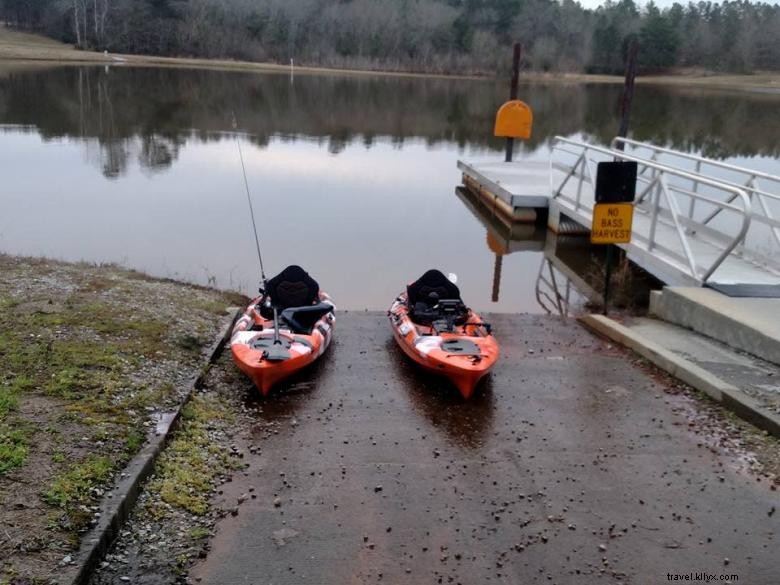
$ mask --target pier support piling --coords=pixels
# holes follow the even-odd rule
[[[510,86],[510,100],[516,100],[518,95],[519,69],[522,50],[522,43],[516,42],[513,48],[513,57],[512,72]],[[514,138],[508,137],[506,141],[505,162],[510,162],[513,160]]]

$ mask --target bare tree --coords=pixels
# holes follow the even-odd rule
[[[81,0],[72,0],[73,12],[73,21],[75,29],[76,41],[76,45],[80,48],[85,47],[82,41],[81,26],[81,13],[80,9],[81,5]]]

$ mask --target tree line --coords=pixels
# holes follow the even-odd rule
[[[627,46],[636,38],[640,44],[640,66],[642,72],[659,72],[674,68],[693,68],[744,73],[780,70],[780,5],[744,0],[679,4],[661,9],[651,2],[642,8],[632,0],[608,1],[596,9],[586,9],[573,0],[0,0],[0,18],[13,27],[39,32],[82,48],[115,52],[215,58],[231,58],[308,65],[444,73],[493,73],[505,70],[511,43],[520,39],[525,47],[523,67],[529,70],[600,73],[621,73]]]

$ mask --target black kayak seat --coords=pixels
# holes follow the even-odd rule
[[[301,307],[311,305],[319,301],[319,285],[307,272],[297,265],[290,265],[274,277],[267,281],[265,291],[270,298],[272,303],[277,309],[282,310],[292,307]]]
[[[411,284],[407,286],[407,299],[410,307],[415,307],[418,302],[422,302],[429,304],[440,299],[461,299],[459,288],[453,283],[440,271],[435,269],[431,269],[424,273],[421,277]]]
[[[310,334],[315,323],[326,314],[334,309],[332,304],[321,302],[319,296],[319,284],[304,269],[296,265],[289,265],[277,275],[267,281],[265,291],[271,302],[271,307],[261,306],[261,312],[263,316],[270,319],[273,315],[273,306],[279,311],[279,317],[281,321],[289,326],[292,332],[300,334]]]
[[[444,319],[450,319],[454,323],[463,322],[468,311],[461,299],[459,288],[438,270],[432,269],[426,272],[416,281],[407,286],[407,300],[411,318],[418,323],[429,324]]]

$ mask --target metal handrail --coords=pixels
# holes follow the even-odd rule
[[[545,299],[554,306],[560,316],[567,317],[570,309],[571,283],[567,280],[565,286],[565,294],[560,292],[558,283],[555,276],[555,271],[551,261],[543,256],[540,266],[535,286],[535,294],[537,302],[541,308],[543,308],[547,314],[551,315],[554,311],[548,307]],[[542,284],[546,285],[552,292],[555,297],[554,299],[550,293],[542,289]],[[549,280],[544,274],[544,267],[547,266],[550,276]]]
[[[673,155],[681,158],[685,158],[725,169],[775,181],[780,181],[780,177],[775,176],[770,174],[745,168],[700,156],[650,144],[623,137],[617,136],[611,141],[610,148],[615,149],[617,144],[621,144],[646,148],[655,151]]]
[[[764,172],[706,158],[699,155],[685,153],[623,137],[615,137],[610,144],[614,148],[619,144],[631,146],[636,150],[641,148],[649,150],[652,154],[649,160],[656,161],[659,153],[663,153],[679,158],[696,161],[695,174],[701,176],[701,168],[703,164],[732,173],[737,173],[744,177],[744,183],[740,183],[727,179],[718,180],[722,184],[743,189],[748,193],[751,198],[756,197],[762,214],[753,212],[753,218],[769,227],[777,245],[780,246],[780,220],[776,218],[766,200],[770,200],[780,203],[780,193],[775,193],[762,189],[758,184],[759,179],[775,183],[780,190],[780,177]],[[721,213],[722,209],[716,209],[699,222],[705,226]],[[695,207],[695,200],[691,199],[688,215],[692,219]],[[698,181],[694,181],[692,191],[698,191]]]
[[[576,141],[557,135],[553,141],[551,156],[551,167],[563,171],[569,169],[556,189],[551,176],[552,198],[561,197],[574,203],[576,210],[588,208],[583,204],[581,191],[583,182],[587,182],[595,187],[595,178],[589,153],[605,155],[605,160],[620,160],[637,162],[646,170],[650,169],[654,172],[649,176],[642,176],[641,180],[648,183],[639,202],[652,193],[650,208],[637,206],[638,210],[651,215],[651,224],[649,236],[642,236],[647,252],[662,244],[655,241],[659,216],[670,216],[672,225],[677,233],[690,274],[696,280],[706,282],[725,260],[744,240],[750,227],[753,214],[751,200],[744,188],[670,166],[620,151]],[[681,194],[742,216],[742,222],[736,235],[728,239],[720,253],[711,265],[700,270],[689,241],[693,219],[682,212],[675,194]],[[699,185],[705,185],[730,195],[729,201],[721,201],[699,194],[696,190]],[[576,163],[566,166],[552,163],[552,159],[557,150],[577,157]],[[564,187],[571,178],[579,179],[576,201],[562,193]],[[669,176],[691,181],[696,186],[694,190],[683,189],[666,181]],[[666,202],[667,208],[661,206],[662,198]],[[740,200],[741,206],[733,204],[735,200]],[[581,164],[582,172],[577,171]],[[572,148],[560,147],[565,145]]]

